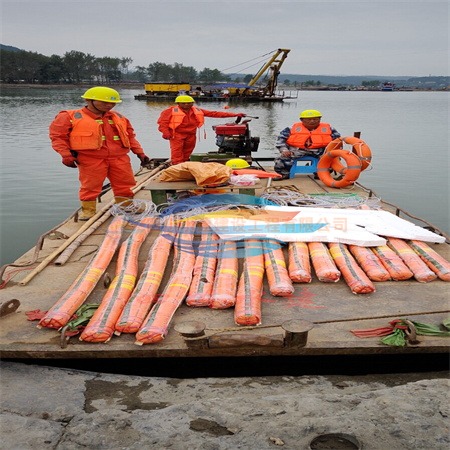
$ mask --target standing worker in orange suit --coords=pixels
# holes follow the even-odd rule
[[[87,90],[81,97],[86,100],[87,105],[81,109],[61,111],[55,118],[48,129],[53,149],[62,156],[62,163],[68,167],[78,168],[80,185],[79,196],[81,203],[81,212],[78,220],[87,221],[96,214],[96,201],[102,190],[103,183],[108,177],[117,204],[132,199],[134,195],[132,189],[136,184],[130,159],[128,155],[130,149],[140,160],[142,165],[148,164],[150,160],[135,137],[134,129],[128,119],[119,113],[112,111],[116,104],[121,102],[120,95],[116,90],[106,87],[94,87]]]
[[[195,101],[190,95],[179,95],[175,100],[176,105],[168,108],[161,113],[158,122],[158,129],[162,134],[163,138],[170,141],[171,157],[171,163],[174,165],[188,161],[196,145],[196,130],[204,125],[204,117],[214,117],[218,118],[233,117],[246,117],[245,113],[232,113],[206,110],[194,106]]]

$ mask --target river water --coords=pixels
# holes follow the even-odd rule
[[[371,188],[383,199],[396,204],[416,216],[422,217],[444,231],[449,233],[449,92],[420,92],[300,91],[298,97],[281,103],[230,105],[229,111],[244,112],[260,119],[253,119],[250,124],[252,135],[261,137],[260,145],[256,157],[275,157],[274,142],[279,131],[297,121],[299,110],[316,108],[322,112],[324,121],[331,123],[343,136],[351,136],[356,131],[361,131],[361,138],[372,148],[373,166],[362,173],[358,181]],[[10,263],[34,245],[39,236],[63,220],[79,207],[77,171],[63,166],[59,155],[51,148],[48,136],[48,125],[60,110],[77,108],[83,105],[81,96],[85,89],[7,88],[1,90],[0,114],[1,124],[1,191],[0,254],[1,264]],[[134,96],[144,92],[138,89],[122,89],[121,94],[124,101],[115,108],[130,119],[148,156],[156,158],[169,158],[168,143],[161,138],[156,122],[160,113],[168,104],[135,100]],[[206,138],[198,142],[195,152],[202,153],[216,150],[213,126],[230,120],[206,118]],[[203,109],[224,110],[225,102],[200,104]],[[133,166],[138,171],[140,162],[133,155]]]

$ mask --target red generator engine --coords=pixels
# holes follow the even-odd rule
[[[235,122],[226,124],[216,125],[212,127],[216,134],[216,144],[219,148],[218,153],[223,153],[232,154],[236,156],[250,156],[252,152],[256,152],[259,146],[260,138],[251,136],[248,123],[252,120],[250,119],[245,119],[241,124],[241,117],[238,117]]]

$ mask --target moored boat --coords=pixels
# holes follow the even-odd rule
[[[86,223],[77,222],[77,212],[47,234],[60,236],[60,240],[40,239],[37,245],[2,272],[0,349],[2,358],[132,358],[294,355],[337,355],[419,353],[446,353],[449,349],[448,340],[438,335],[410,335],[417,333],[414,323],[432,324],[437,327],[448,317],[448,283],[436,276],[426,282],[411,276],[403,281],[372,281],[373,290],[358,294],[343,275],[335,282],[320,279],[316,268],[311,268],[311,282],[292,282],[293,292],[285,296],[274,295],[271,283],[289,264],[289,240],[280,239],[280,232],[305,236],[316,232],[324,234],[309,240],[322,242],[338,260],[349,259],[346,248],[359,243],[361,247],[381,247],[390,235],[407,243],[423,242],[447,262],[450,258],[448,236],[426,221],[412,216],[398,207],[385,202],[358,182],[343,188],[329,187],[311,173],[280,181],[263,178],[254,188],[255,196],[241,195],[235,185],[222,186],[219,194],[209,194],[208,189],[199,189],[202,195],[236,195],[226,210],[242,211],[244,221],[255,215],[263,226],[244,231],[240,223],[230,230],[230,222],[217,222],[217,218],[206,218],[207,208],[200,211],[192,206],[190,215],[183,195],[195,202],[203,198],[198,188],[193,181],[182,182],[165,189],[169,197],[178,196],[178,200],[166,207],[153,205],[153,195],[166,165],[162,165],[138,175],[135,198],[139,204],[151,205],[148,211],[159,210],[155,217],[160,220],[170,213],[183,222],[193,214],[198,223],[208,224],[223,241],[250,242],[263,238],[281,241],[284,261],[279,257],[265,262],[257,261],[258,269],[245,266],[254,256],[249,249],[238,249],[237,281],[244,283],[239,287],[244,309],[247,297],[258,300],[260,309],[248,316],[257,317],[253,323],[235,323],[235,308],[192,307],[183,300],[188,291],[187,267],[196,267],[191,257],[175,280],[177,286],[187,285],[173,297],[179,304],[170,312],[158,342],[136,346],[136,334],[111,335],[107,343],[79,341],[79,335],[70,337],[67,328],[38,328],[36,319],[52,308],[89,264],[96,249],[101,247],[114,216],[122,214],[128,224],[122,229],[121,246],[139,226],[141,216],[115,208],[109,192],[103,195],[100,212]],[[378,337],[361,338],[353,331],[385,328],[398,319],[407,319],[409,338],[404,346],[383,345]],[[84,304],[101,304],[111,286],[120,262],[115,252]],[[160,226],[153,226],[138,251],[138,274],[132,282],[134,287],[143,272],[153,245],[161,235],[170,233],[160,221]],[[157,296],[163,297],[174,282],[174,271],[177,258],[175,238],[167,264],[163,267]],[[265,273],[260,280],[264,289],[246,293],[253,285],[252,272]],[[201,238],[201,227],[191,228],[193,242],[181,241],[191,250]],[[199,278],[204,282],[210,276],[206,273]],[[268,277],[268,266],[276,271]],[[341,246],[330,249],[331,241]],[[239,202],[252,197],[254,202]],[[409,251],[399,249],[398,255]],[[342,275],[346,271],[338,266]]]
[[[390,82],[385,82],[381,85],[380,89],[381,91],[385,91],[390,92],[394,91],[395,87],[395,84]]]

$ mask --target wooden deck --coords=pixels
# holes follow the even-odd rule
[[[354,295],[342,279],[336,283],[323,283],[314,278],[311,284],[295,284],[295,293],[289,298],[273,297],[265,284],[262,302],[262,325],[255,327],[235,326],[233,309],[223,310],[190,307],[184,304],[176,311],[167,337],[160,343],[137,346],[133,335],[113,336],[109,343],[87,343],[73,337],[66,341],[57,330],[37,329],[36,322],[28,321],[25,312],[35,310],[47,311],[63,294],[89,261],[102,241],[106,229],[110,222],[110,217],[76,249],[65,264],[55,265],[53,260],[27,282],[31,270],[20,272],[0,292],[0,303],[4,304],[14,298],[20,302],[18,309],[0,318],[0,349],[2,358],[133,358],[247,356],[388,354],[443,353],[449,352],[449,338],[419,336],[419,343],[398,348],[380,344],[379,338],[360,339],[354,336],[349,330],[388,326],[390,320],[401,318],[438,325],[449,315],[449,285],[439,280],[428,283],[420,283],[414,280],[376,283],[376,293]],[[55,254],[64,242],[84,225],[71,219],[52,234],[63,239],[45,239],[43,248],[39,253],[38,263]],[[311,176],[300,176],[293,180],[271,181],[272,188],[295,185],[300,192],[311,194],[347,191],[329,189]],[[152,230],[140,251],[139,266],[142,271],[149,250],[158,233]],[[88,303],[100,302],[107,288],[100,282],[88,299]],[[183,337],[179,331],[204,327],[204,335],[193,339]],[[150,201],[153,185],[153,181],[137,192],[136,198]],[[450,260],[449,244],[430,244],[443,256]],[[15,263],[22,264],[31,259],[34,253],[33,248]],[[117,260],[117,253],[107,271],[113,277]],[[167,267],[160,291],[168,280],[171,267]],[[360,187],[350,192],[368,195]],[[106,208],[110,199],[107,193],[102,201]],[[260,194],[265,188],[266,180],[257,189]],[[123,240],[132,231],[131,227],[123,233]],[[4,273],[4,278],[15,268],[11,267]],[[306,322],[311,324],[311,329],[302,328]]]

